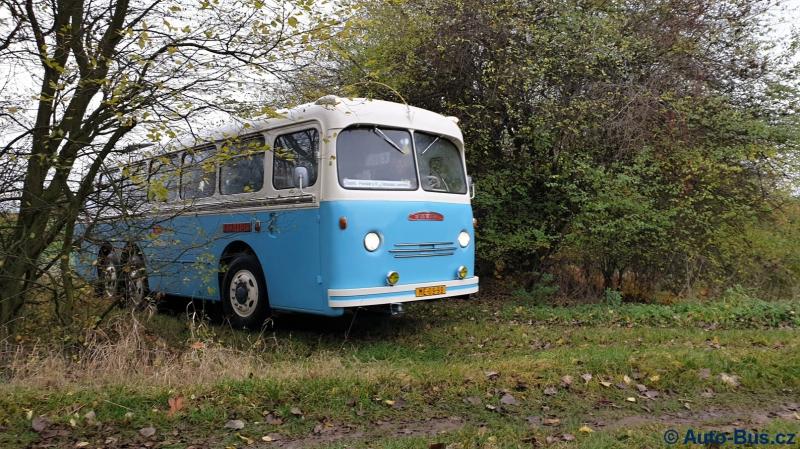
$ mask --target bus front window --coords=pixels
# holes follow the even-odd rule
[[[466,193],[467,185],[459,150],[454,144],[445,138],[421,132],[415,132],[414,136],[421,181],[424,190],[435,192],[457,193],[461,194]]]
[[[339,134],[337,141],[337,162],[339,182],[345,189],[401,190],[416,190],[418,186],[410,133],[406,130],[386,129],[372,126],[346,129]]]

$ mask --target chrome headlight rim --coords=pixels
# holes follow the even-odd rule
[[[471,236],[470,235],[466,230],[462,230],[459,234],[457,238],[457,240],[459,244],[462,248],[465,248],[469,246],[471,240]]]
[[[387,273],[386,277],[386,281],[387,285],[392,286],[396,285],[399,281],[400,277],[399,273],[396,271],[392,270]]]
[[[469,273],[469,272],[468,268],[464,265],[460,265],[456,271],[456,275],[457,279],[461,280],[466,279]]]
[[[365,249],[369,252],[374,252],[380,247],[382,240],[380,235],[377,232],[371,231],[364,235],[363,244]]]

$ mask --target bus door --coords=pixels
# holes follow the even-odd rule
[[[323,312],[328,309],[325,299],[320,262],[319,204],[321,180],[319,174],[320,134],[319,128],[313,125],[305,124],[273,131],[269,137],[273,144],[273,151],[269,152],[268,162],[271,174],[270,186],[272,191],[269,209],[260,214],[258,218],[267,234],[264,255],[259,257],[264,267],[271,306],[277,309]]]

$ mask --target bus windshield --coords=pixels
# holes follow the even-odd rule
[[[446,138],[424,133],[414,133],[413,137],[409,131],[371,126],[348,128],[339,134],[337,142],[337,163],[339,184],[346,189],[379,190],[417,190],[419,178],[424,190],[433,192],[466,193],[466,185],[460,153],[455,145]],[[417,165],[419,165],[420,177],[417,177]]]

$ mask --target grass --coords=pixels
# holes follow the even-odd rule
[[[120,311],[100,330],[85,333],[80,344],[57,345],[42,339],[5,350],[5,383],[0,388],[0,447],[36,447],[47,444],[65,448],[86,441],[90,447],[118,447],[150,441],[164,447],[254,447],[397,448],[614,447],[663,447],[663,430],[726,428],[738,424],[800,434],[800,415],[787,398],[797,398],[800,385],[800,340],[798,336],[797,301],[761,302],[738,294],[716,302],[667,305],[592,305],[562,308],[529,305],[525,297],[489,293],[471,300],[450,300],[412,305],[400,319],[361,315],[347,336],[350,321],[294,316],[279,317],[275,328],[260,333],[237,331],[165,312],[149,318]],[[31,428],[31,417],[43,415],[53,424],[39,434]],[[225,429],[225,423],[236,418],[246,423],[240,431]],[[183,397],[183,407],[170,414],[169,399]],[[140,436],[138,430],[152,425],[157,431],[151,439]],[[278,443],[263,442],[261,437],[280,438]]]

